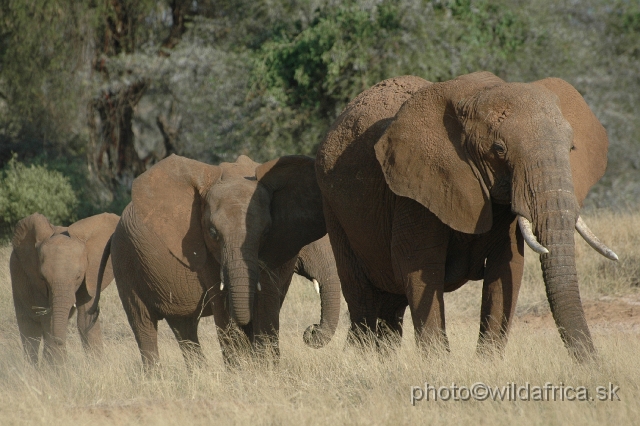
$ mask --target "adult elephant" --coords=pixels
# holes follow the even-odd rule
[[[31,363],[37,364],[40,342],[44,338],[44,358],[51,362],[58,362],[64,360],[68,321],[77,306],[77,326],[85,349],[100,352],[102,348],[101,328],[98,319],[98,313],[88,314],[87,310],[92,304],[96,291],[98,271],[103,251],[119,220],[117,215],[105,213],[80,220],[67,227],[53,226],[43,214],[35,213],[17,222],[12,242],[13,248],[10,259],[10,270],[14,303],[18,325],[24,349]],[[113,274],[110,261],[104,274],[107,285],[113,280]]]
[[[590,233],[578,215],[589,188],[602,176],[606,168],[608,143],[607,134],[578,92],[564,80],[549,78],[532,83],[507,83],[488,72],[478,72],[435,84],[411,75],[383,81],[362,93],[348,105],[330,129],[317,154],[316,171],[324,202],[326,223],[352,322],[350,337],[370,330],[380,332],[379,321],[388,324],[384,329],[399,332],[406,305],[410,306],[418,343],[447,345],[443,292],[455,290],[469,280],[484,280],[478,352],[503,348],[516,303],[523,272],[523,238],[540,254],[540,259],[550,307],[563,340],[571,355],[580,361],[596,353],[581,305],[574,255],[574,231],[576,227],[602,253],[611,258],[618,258]]]
[[[124,210],[109,247],[113,262],[118,291],[146,367],[152,366],[158,361],[157,322],[165,318],[179,342],[185,358],[202,357],[197,334],[197,325],[202,316],[213,315],[225,362],[232,362],[231,350],[242,336],[234,332],[232,317],[255,348],[269,349],[278,352],[279,313],[302,247],[326,235],[321,199],[315,176],[313,159],[301,156],[286,156],[260,165],[243,155],[234,163],[224,163],[216,166],[173,155],[157,163],[133,182],[132,201]],[[339,313],[339,282],[336,274],[332,279],[321,276],[322,322],[308,330],[305,341],[312,346],[323,345],[333,334]],[[324,253],[332,258],[330,247],[324,240]],[[110,255],[106,250],[103,260]]]

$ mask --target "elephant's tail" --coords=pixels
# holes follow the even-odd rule
[[[104,278],[104,274],[109,258],[111,254],[111,246],[112,236],[108,240],[103,253],[100,264],[99,269],[97,281],[96,292],[92,305],[87,312],[90,315],[94,315],[99,309],[99,302],[101,293],[102,283]]]

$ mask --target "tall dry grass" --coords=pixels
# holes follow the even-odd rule
[[[504,359],[480,360],[474,354],[478,325],[481,283],[471,283],[446,298],[448,332],[452,352],[424,357],[416,351],[409,314],[402,347],[395,353],[383,355],[343,348],[349,319],[345,308],[335,338],[326,348],[316,350],[305,347],[301,337],[305,327],[319,319],[319,299],[311,285],[301,279],[293,283],[281,315],[281,360],[278,366],[266,366],[248,362],[239,371],[228,372],[223,366],[212,320],[206,317],[201,323],[200,336],[209,363],[188,373],[173,335],[163,321],[159,328],[162,366],[154,376],[142,374],[140,357],[114,286],[105,290],[101,306],[106,355],[100,361],[84,356],[73,320],[70,324],[68,364],[60,371],[31,367],[23,357],[12,304],[8,265],[9,247],[0,248],[0,424],[135,424],[183,425],[188,424],[404,424],[412,423],[535,424],[634,424],[640,416],[640,341],[637,331],[603,327],[592,330],[600,356],[597,362],[583,366],[571,362],[555,328],[531,328],[516,318]],[[597,255],[582,242],[578,242],[578,266],[584,299],[627,297],[636,295],[640,271],[640,215],[600,213],[585,218],[594,231],[621,256],[617,265]],[[498,401],[424,401],[410,405],[410,386],[423,386],[425,381],[436,386],[469,386],[478,381],[497,387],[511,382],[541,386],[548,382],[558,385],[587,387],[593,396],[596,385],[619,385],[621,401],[606,402],[532,401],[502,402]],[[517,312],[528,315],[548,309],[538,264],[532,252],[527,253],[525,278]]]

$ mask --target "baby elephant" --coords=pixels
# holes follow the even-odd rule
[[[17,321],[24,349],[31,363],[37,364],[40,341],[43,336],[45,344],[43,354],[47,362],[56,363],[64,360],[66,354],[65,345],[68,320],[77,307],[77,324],[85,350],[102,351],[102,339],[98,317],[99,311],[90,316],[87,312],[95,295],[98,271],[103,251],[119,220],[119,216],[108,213],[99,214],[76,222],[68,227],[52,226],[45,216],[35,213],[18,222],[12,241],[13,249],[10,260],[10,269],[13,295]],[[114,278],[110,261],[105,271],[105,286]]]

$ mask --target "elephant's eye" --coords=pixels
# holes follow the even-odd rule
[[[572,151],[576,150],[575,144],[574,146],[573,143],[570,149],[570,151]]]
[[[493,148],[496,153],[500,156],[502,157],[503,156],[506,154],[506,148],[505,144],[501,141],[498,141],[493,144]]]
[[[214,226],[211,226],[209,229],[209,231],[210,235],[213,239],[218,240],[218,232]]]

